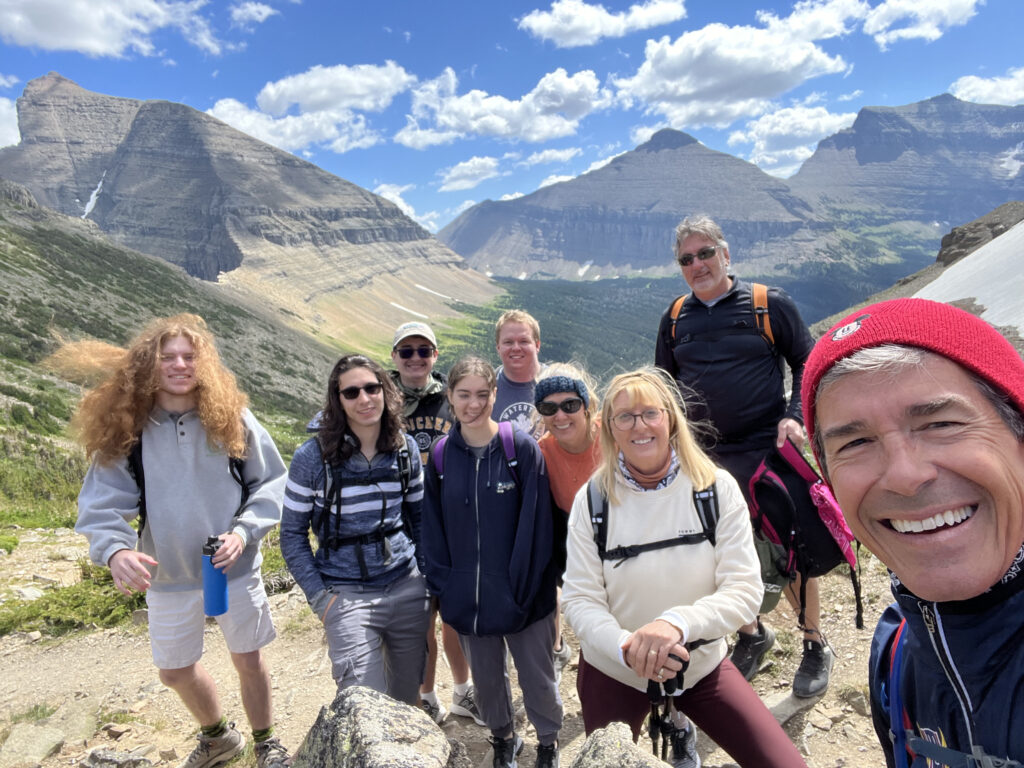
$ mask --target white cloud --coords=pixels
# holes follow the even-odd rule
[[[863,11],[863,4],[854,0],[833,0],[826,3],[798,2],[792,15],[783,20],[762,12],[759,17],[766,27],[737,26],[731,27],[716,23],[683,34],[674,41],[667,37],[647,41],[644,62],[633,76],[614,79],[619,98],[627,107],[638,101],[647,113],[662,115],[671,127],[725,126],[739,118],[761,114],[771,108],[771,100],[815,77],[847,71],[849,65],[839,56],[831,56],[814,43],[814,39],[842,34],[846,30],[845,21]]]
[[[852,92],[838,96],[837,101],[841,102],[845,102],[852,101],[858,98],[863,95],[863,91],[861,89],[857,89]]]
[[[871,10],[865,19],[864,32],[873,36],[880,49],[885,50],[892,42],[909,39],[922,39],[930,42],[939,39],[949,27],[965,25],[975,15],[977,6],[984,4],[984,0],[886,0]]]
[[[1024,103],[1024,67],[1010,69],[1003,77],[982,78],[975,76],[967,76],[959,78],[950,87],[950,93],[958,98],[968,101],[989,104],[1014,105]]]
[[[257,96],[257,103],[261,109],[273,115],[281,115],[294,105],[304,112],[309,112],[345,108],[367,111],[380,111],[388,107],[396,95],[404,91],[416,82],[416,78],[390,59],[382,66],[363,64],[351,66],[339,65],[328,67],[317,65],[303,73],[267,83]]]
[[[262,23],[272,16],[281,12],[264,3],[248,1],[231,6],[230,15],[233,25],[244,28],[249,28],[253,25]]]
[[[754,144],[749,159],[767,172],[782,176],[792,175],[803,161],[812,155],[817,142],[853,124],[857,113],[832,114],[822,106],[796,106],[781,109],[748,122],[744,130],[732,132],[728,138],[729,147],[741,144]]]
[[[635,147],[645,143],[658,131],[669,126],[665,123],[660,123],[653,126],[635,126],[630,129],[630,142]]]
[[[210,54],[220,54],[223,46],[214,34],[207,18],[199,13],[207,0],[107,0],[97,3],[92,0],[4,0],[0,7],[0,40],[12,45],[35,47],[45,50],[70,50],[92,57],[125,57],[130,50],[147,57],[158,54],[151,35],[165,29],[176,29],[191,44]]]
[[[562,67],[544,75],[533,89],[517,101],[476,89],[457,96],[458,80],[452,68],[446,68],[438,78],[418,84],[412,91],[412,111],[406,126],[393,137],[397,143],[419,149],[473,135],[541,142],[574,134],[581,119],[593,111],[610,104],[610,95],[600,85],[595,74],[588,69],[570,76]]]
[[[17,76],[0,74],[0,88],[10,88],[17,84],[20,80]]]
[[[16,144],[20,142],[20,132],[18,127],[16,109],[14,100],[0,97],[0,147]]]
[[[221,99],[207,113],[241,131],[284,150],[293,152],[314,145],[322,145],[335,152],[342,153],[352,149],[370,147],[382,141],[381,137],[368,127],[364,117],[346,110],[322,111],[276,118],[258,110],[253,110],[235,99]]]
[[[578,0],[554,0],[549,11],[533,10],[520,19],[518,26],[539,39],[552,41],[557,47],[563,48],[592,45],[604,38],[622,37],[630,33],[670,23],[685,18],[686,14],[683,0],[652,0],[632,5],[625,12],[611,13],[601,4],[594,5]]]
[[[472,189],[485,180],[499,176],[498,169],[499,159],[492,157],[484,157],[474,156],[468,160],[461,162],[442,172],[442,183],[439,191],[455,191]]]
[[[613,155],[594,161],[583,173],[588,173],[604,167],[618,157],[626,152],[620,152]]]
[[[518,192],[511,193],[507,193],[503,195],[499,198],[499,201],[508,201],[517,199],[524,196],[524,193]]]
[[[417,214],[414,208],[403,197],[404,193],[415,188],[415,184],[399,185],[383,183],[371,190],[376,194],[394,203],[405,215],[414,220],[430,232],[437,232],[439,225],[439,215],[435,210],[424,214]]]
[[[451,211],[453,217],[459,215],[467,210],[472,207],[476,205],[475,201],[471,199],[467,199],[457,206]]]
[[[570,175],[550,175],[541,181],[538,186],[538,189],[558,183],[572,180],[572,179],[576,178]]]
[[[581,154],[581,149],[577,148],[568,148],[564,149],[549,149],[533,153],[521,163],[526,166],[532,166],[541,164],[558,163],[564,163]]]

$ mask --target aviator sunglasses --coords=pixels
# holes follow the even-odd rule
[[[340,390],[340,395],[347,400],[353,400],[357,398],[361,391],[365,391],[369,396],[374,396],[380,393],[382,389],[382,385],[378,381],[360,386],[351,386]]]
[[[415,348],[409,347],[401,348],[397,349],[398,356],[402,359],[409,359],[413,357],[414,353],[419,357],[425,359],[430,358],[433,354],[434,350],[433,347],[424,345]]]
[[[543,416],[554,416],[559,409],[568,414],[576,413],[583,407],[583,401],[581,398],[569,398],[558,403],[551,402],[546,400],[541,402],[536,405],[536,410]]]
[[[703,262],[708,260],[715,256],[719,246],[707,246],[698,250],[696,254],[685,253],[678,256],[676,261],[683,267],[688,267],[697,259]]]

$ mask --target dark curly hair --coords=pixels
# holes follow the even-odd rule
[[[402,430],[402,397],[392,380],[379,364],[362,355],[354,354],[344,356],[335,364],[330,375],[318,435],[324,457],[333,463],[345,461],[361,448],[359,440],[350,430],[344,409],[340,401],[339,382],[341,375],[355,368],[365,368],[371,371],[381,385],[384,406],[376,448],[378,452],[391,452],[404,446]]]

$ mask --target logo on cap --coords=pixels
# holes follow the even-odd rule
[[[849,323],[835,330],[831,335],[831,339],[837,342],[846,337],[854,333],[861,328],[863,321],[870,317],[869,313],[857,317]]]

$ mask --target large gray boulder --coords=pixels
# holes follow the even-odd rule
[[[665,764],[655,757],[649,750],[645,751],[633,743],[631,730],[625,723],[613,723],[606,728],[596,730],[587,738],[572,764],[570,768],[664,768]]]
[[[471,764],[462,745],[451,741],[422,710],[396,701],[382,693],[356,685],[341,691],[329,707],[324,707],[294,756],[293,768],[470,768]]]

